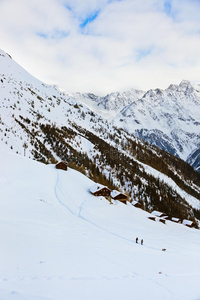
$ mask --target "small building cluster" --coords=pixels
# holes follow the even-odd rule
[[[125,194],[119,191],[110,189],[106,186],[96,183],[90,189],[91,194],[95,196],[103,196],[109,199],[117,200],[124,203],[128,200],[128,196]],[[166,223],[166,220],[169,220],[169,217],[164,213],[154,210],[154,212],[153,210],[148,218],[154,221],[158,220],[159,222]],[[195,227],[195,223],[192,221],[184,219],[181,223],[181,219],[173,217],[172,216],[171,221],[177,223],[182,224],[188,227],[193,228]],[[55,165],[56,169],[61,169],[66,171],[68,167],[68,165],[66,161],[60,161]],[[134,206],[140,208],[141,208],[141,204],[134,200],[130,203]]]
[[[112,190],[110,189],[106,186],[102,185],[98,183],[95,183],[90,189],[91,194],[92,194],[95,196],[103,196],[109,199],[117,200],[125,204],[129,200],[127,195],[121,192],[116,190]],[[134,206],[140,208],[141,208],[141,204],[138,202],[134,200],[131,202],[130,203]]]
[[[112,190],[105,186],[98,183],[97,183],[90,188],[90,192],[95,196],[102,196],[114,199],[114,200],[118,200],[122,202],[126,203],[127,199],[128,201],[128,197],[127,195],[116,190]]]
[[[161,212],[157,211],[153,210],[155,211],[152,211],[150,216],[148,218],[151,220],[156,221],[156,219],[160,222],[164,223],[165,224],[167,219],[168,221],[169,219],[169,217],[165,214]],[[188,227],[193,228],[195,227],[195,223],[189,220],[183,220],[181,223],[181,219],[173,217],[170,220],[173,222],[177,223],[182,224]]]

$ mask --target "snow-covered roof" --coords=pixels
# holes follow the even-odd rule
[[[132,203],[134,205],[138,203],[138,201],[134,200],[130,203]]]
[[[175,222],[179,222],[181,220],[178,218],[172,217],[171,220]]]
[[[67,161],[58,161],[60,162],[56,163],[56,166],[63,165],[69,166],[68,165]]]
[[[111,193],[111,197],[113,198],[119,195],[120,194],[122,194],[120,192],[116,190],[112,190]]]
[[[194,223],[192,221],[184,219],[182,222],[183,225],[187,225],[190,226]]]
[[[110,189],[109,188],[105,186],[98,183],[97,183],[95,184],[90,188],[90,192],[93,193],[94,193],[103,189],[104,188]]]
[[[155,210],[150,213],[153,215],[159,217],[166,215],[165,214],[161,212]]]
[[[139,204],[140,206],[140,203],[138,201],[134,200],[130,203],[133,205]]]
[[[126,195],[116,190],[112,190],[111,193],[111,197],[114,198],[119,195],[123,195],[126,196]]]

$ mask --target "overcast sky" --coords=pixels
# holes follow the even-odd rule
[[[22,66],[37,78],[47,83],[54,84],[68,91],[92,92],[103,95],[107,93],[134,88],[145,90],[152,88],[167,88],[170,83],[179,83],[183,79],[200,82],[200,0],[0,0],[0,48],[8,53]]]

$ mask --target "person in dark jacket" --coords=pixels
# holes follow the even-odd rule
[[[138,243],[138,237],[136,237],[136,243]]]
[[[143,239],[141,239],[141,245],[143,245]]]

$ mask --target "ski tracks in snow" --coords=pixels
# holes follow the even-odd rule
[[[130,245],[136,244],[135,243],[135,241],[133,240],[120,235],[109,230],[104,228],[96,223],[84,217],[82,213],[83,211],[84,204],[85,204],[87,200],[83,200],[83,202],[79,205],[77,214],[76,212],[75,212],[67,205],[61,200],[58,194],[58,190],[64,199],[64,197],[66,197],[63,193],[61,188],[58,187],[59,185],[60,180],[59,175],[59,171],[56,170],[57,175],[54,189],[56,198],[58,202],[70,212],[73,216],[83,220],[84,221],[90,224],[100,230],[119,239],[124,241]],[[162,249],[151,247],[153,246],[145,245],[140,246],[149,249],[155,251],[155,250],[160,252],[161,250]]]

